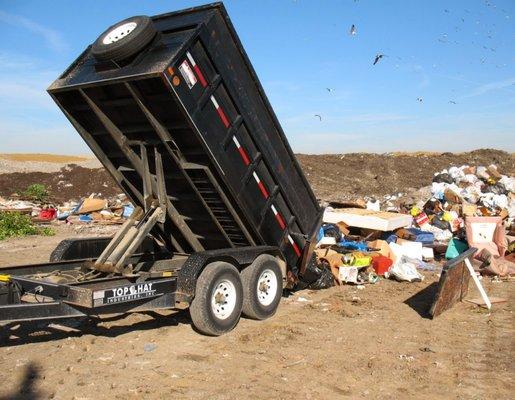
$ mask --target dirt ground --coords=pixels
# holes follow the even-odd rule
[[[46,187],[49,194],[49,201],[59,204],[71,200],[79,200],[83,197],[87,197],[92,193],[100,193],[101,197],[109,197],[123,192],[114,182],[110,175],[102,168],[91,169],[72,164],[63,167],[57,172],[16,172],[5,174],[0,174],[0,196],[9,197],[14,193],[22,193],[29,185],[37,183],[42,184]]]
[[[283,298],[279,311],[273,318],[260,322],[242,319],[234,331],[217,338],[202,336],[191,327],[188,311],[136,314],[84,320],[69,320],[61,325],[30,323],[14,326],[9,332],[10,338],[0,343],[0,399],[254,399],[333,399],[337,398],[396,399],[513,399],[514,356],[513,281],[497,283],[482,279],[490,296],[505,297],[509,302],[495,305],[491,312],[466,303],[461,303],[434,320],[427,319],[426,311],[433,297],[437,273],[427,273],[422,283],[401,283],[385,280],[360,290],[351,285],[318,291],[302,291]],[[71,235],[81,236],[108,232],[87,233],[83,227],[78,233],[72,228],[59,226],[57,236],[10,239],[0,244],[0,266],[33,262],[44,262],[60,240]],[[474,288],[469,297],[479,296]]]
[[[434,173],[454,165],[485,165],[496,164],[503,174],[515,173],[515,158],[513,154],[497,150],[482,149],[464,153],[396,153],[382,154],[358,153],[339,155],[310,155],[298,154],[297,157],[317,197],[322,200],[338,201],[345,199],[357,199],[365,196],[380,197],[389,194],[410,192],[430,184]],[[109,174],[102,168],[87,168],[83,165],[73,165],[62,163],[60,171],[42,172],[26,172],[25,168],[26,162],[20,163],[18,167],[9,161],[9,173],[3,173],[0,167],[0,196],[7,197],[16,192],[22,192],[33,183],[45,184],[53,201],[58,203],[87,196],[96,191],[107,197],[120,193],[119,189]]]
[[[399,153],[377,154],[365,153],[313,155],[298,154],[297,157],[317,197],[323,200],[338,201],[344,199],[355,199],[367,196],[380,198],[385,195],[410,192],[431,184],[432,178],[435,173],[452,166],[471,165],[477,166],[495,164],[503,174],[515,174],[515,155],[504,151],[488,149],[482,149],[463,153]]]

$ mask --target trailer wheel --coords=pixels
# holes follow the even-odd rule
[[[93,44],[91,50],[94,57],[100,61],[120,61],[129,57],[142,50],[153,39],[157,32],[151,19],[147,16],[135,16],[124,20],[108,28],[105,32],[101,34]]]
[[[195,296],[190,306],[190,313],[193,324],[198,330],[207,335],[218,336],[227,332],[233,329],[239,321],[241,314],[243,298],[243,291],[239,271],[232,265],[225,262],[215,262],[206,266],[200,275],[197,281],[196,286]]]
[[[250,318],[261,320],[268,318],[274,315],[277,310],[282,294],[282,274],[281,269],[276,259],[272,256],[265,254],[256,258],[254,262],[242,271],[241,276],[244,294],[243,299],[243,314]]]

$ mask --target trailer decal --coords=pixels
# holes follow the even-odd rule
[[[250,159],[244,148],[242,147],[236,137],[237,136],[233,136],[233,140],[244,162],[246,166],[250,165]]]
[[[292,235],[288,235],[288,239],[292,246],[297,256],[299,257],[301,256],[301,252],[297,244],[296,244],[291,236]]]
[[[285,229],[286,225],[283,218],[279,212],[277,210],[273,204],[272,203],[271,208],[277,221],[281,228],[281,229]]]
[[[217,101],[213,95],[211,96],[211,100],[222,122],[227,129],[230,125],[230,123],[222,108],[219,105]]]
[[[253,172],[253,176],[255,179],[261,192],[265,199],[269,198],[269,194],[262,181],[261,181],[256,173],[257,172]]]
[[[132,301],[146,298],[158,296],[157,290],[153,287],[153,283],[142,283],[140,284],[129,285],[111,289],[95,291],[93,293],[94,306],[106,305]]]
[[[197,80],[187,60],[185,60],[180,64],[179,69],[190,90],[196,84]]]
[[[207,86],[207,82],[202,73],[198,65],[197,65],[190,52],[185,53],[187,54],[188,60],[189,60],[193,67],[193,69],[198,77],[200,82],[203,87],[205,87]]]

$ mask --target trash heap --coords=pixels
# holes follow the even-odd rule
[[[30,215],[34,223],[49,223],[53,222],[71,224],[100,224],[104,225],[121,224],[133,213],[134,207],[123,193],[116,196],[106,199],[93,192],[89,197],[76,201],[72,200],[59,205],[54,204],[50,202],[38,202],[16,199],[6,199],[0,198],[0,212],[17,212],[23,214]]]
[[[376,284],[382,277],[411,282],[421,281],[425,278],[421,271],[437,271],[446,260],[451,260],[471,247],[477,248],[474,258],[475,267],[482,275],[509,276],[515,274],[515,177],[501,174],[495,165],[473,167],[466,165],[435,173],[431,186],[418,190],[419,198],[401,199],[399,195],[388,196],[383,205],[378,200],[370,199],[341,203],[331,203],[326,209],[315,252],[317,262],[308,266],[306,286],[312,288],[328,287],[334,284]],[[398,200],[396,209],[391,202],[392,197]],[[327,279],[330,270],[332,279]]]

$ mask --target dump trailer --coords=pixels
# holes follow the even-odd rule
[[[322,211],[294,155],[223,5],[217,3],[151,17],[135,16],[111,26],[91,44],[47,90],[80,135],[136,208],[113,238],[72,239],[62,242],[53,253],[49,263],[12,267],[2,270],[0,321],[8,322],[130,312],[189,306],[192,321],[198,330],[208,335],[220,335],[234,328],[242,313],[250,318],[265,319],[275,314],[284,288],[309,275],[315,238],[321,223]]]

